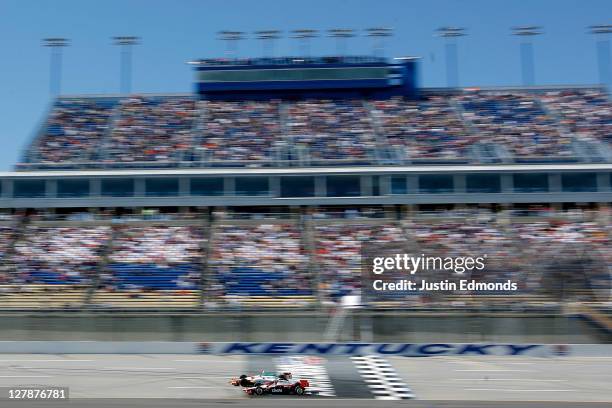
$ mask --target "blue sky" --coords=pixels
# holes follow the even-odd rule
[[[517,25],[542,25],[546,33],[535,41],[536,65],[536,82],[540,84],[592,84],[598,81],[594,38],[586,32],[589,24],[612,24],[612,0],[346,0],[226,0],[222,1],[192,0],[0,0],[0,90],[0,139],[4,147],[0,151],[0,170],[10,169],[38,127],[49,104],[49,50],[40,46],[41,37],[56,36],[71,38],[72,46],[65,50],[62,92],[68,94],[115,93],[119,87],[119,51],[111,45],[110,37],[116,35],[137,35],[143,39],[134,51],[133,92],[189,92],[192,88],[192,73],[185,63],[189,59],[224,55],[225,45],[216,39],[216,32],[223,29],[239,30],[247,32],[271,28],[286,31],[298,28],[326,29],[336,27],[362,29],[375,26],[393,27],[396,35],[387,42],[387,56],[416,55],[422,57],[420,79],[423,86],[445,86],[444,50],[442,40],[433,36],[433,29],[447,25],[467,27],[469,35],[459,41],[460,85],[520,85],[519,41],[509,34],[509,27]],[[327,38],[318,38],[311,43],[311,55],[330,54],[335,51],[335,43]],[[263,46],[255,40],[244,40],[239,47],[240,56],[260,56]],[[348,50],[354,54],[370,53],[372,44],[365,38],[355,38],[348,43]],[[288,39],[276,42],[276,55],[293,54],[298,48],[296,43]]]

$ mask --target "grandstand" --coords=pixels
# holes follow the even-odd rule
[[[356,213],[351,209],[343,213],[275,214],[247,219],[239,213],[218,214],[209,221],[205,213],[175,214],[165,217],[138,216],[118,217],[103,215],[84,217],[78,221],[60,218],[38,220],[32,216],[15,219],[10,226],[4,226],[4,261],[0,281],[0,296],[2,309],[76,309],[84,307],[99,309],[172,309],[195,310],[214,307],[276,307],[309,308],[336,303],[343,296],[363,289],[361,270],[361,246],[365,243],[401,243],[410,254],[434,253],[444,256],[462,256],[479,251],[491,257],[486,275],[479,278],[491,281],[517,280],[521,284],[519,292],[505,298],[540,304],[554,301],[553,288],[544,284],[550,270],[571,272],[577,286],[567,296],[575,301],[597,302],[607,299],[611,282],[608,269],[612,263],[608,249],[610,245],[609,214],[599,210],[565,212],[550,210],[528,215],[510,210],[496,212],[481,210],[405,213],[399,219],[390,213]],[[391,300],[401,303],[445,307],[447,299],[426,299],[412,293]],[[456,293],[466,304],[486,302],[486,297],[463,293]],[[372,305],[384,307],[389,299],[372,299]],[[576,260],[591,266],[589,270],[579,269]]]
[[[531,89],[452,90],[448,94],[421,92],[421,98],[416,100],[399,97],[384,100],[356,99],[349,100],[309,99],[298,102],[276,100],[264,101],[197,101],[194,95],[110,97],[60,97],[51,108],[49,116],[17,166],[18,170],[112,168],[181,168],[238,167],[331,166],[359,164],[376,165],[482,163],[607,163],[612,161],[609,132],[612,110],[608,97],[600,88],[579,88]]]
[[[13,171],[0,174],[0,251],[4,257],[0,274],[0,309],[7,310],[206,310],[216,308],[318,308],[339,304],[343,296],[364,291],[359,254],[366,243],[399,243],[409,254],[427,250],[460,257],[478,249],[492,258],[486,281],[520,280],[519,292],[500,301],[542,304],[558,302],[548,280],[553,270],[575,275],[564,288],[563,298],[587,303],[608,300],[610,284],[610,204],[612,196],[612,106],[604,88],[585,86],[470,89],[417,89],[414,77],[415,61],[392,62],[363,56],[323,59],[199,60],[196,66],[196,94],[88,96],[59,96]],[[499,301],[501,297],[450,292],[438,299],[401,293],[393,298],[369,299],[371,307],[443,307],[450,300],[469,306]],[[276,76],[286,75],[281,87]]]

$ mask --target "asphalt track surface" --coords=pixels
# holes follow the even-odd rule
[[[414,399],[394,401],[375,398],[349,358],[343,357],[320,359],[306,362],[308,367],[317,366],[315,383],[322,375],[321,389],[334,396],[271,396],[248,398],[239,387],[228,385],[228,378],[245,373],[254,373],[263,369],[275,371],[281,366],[297,366],[302,361],[291,357],[180,355],[15,355],[1,354],[0,359],[0,387],[14,387],[40,385],[69,387],[70,401],[39,401],[33,402],[0,400],[0,407],[126,407],[270,407],[278,406],[301,407],[393,407],[397,406],[437,408],[489,407],[612,407],[612,357],[587,358],[581,357],[536,358],[530,357],[439,357],[417,358],[392,357],[385,359],[414,393]],[[329,381],[328,385],[323,384],[326,377]]]
[[[240,400],[187,400],[165,399],[134,400],[120,399],[82,399],[78,400],[74,399],[63,402],[13,402],[1,406],[8,408],[26,408],[35,407],[58,408],[121,408],[125,407],[134,408],[210,408],[224,407],[239,408],[245,407],[264,408],[288,407],[293,408],[322,408],[326,407],[345,408],[394,408],[398,407],[413,408],[546,408],[610,408],[611,403],[583,403],[561,402],[534,402],[530,401],[518,402],[476,401],[419,401],[415,400],[401,401],[345,400],[341,399],[329,400],[290,400],[282,399]]]

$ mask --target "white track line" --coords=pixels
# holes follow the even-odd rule
[[[479,378],[470,379],[462,378],[455,378],[454,381],[518,381],[541,382],[565,382],[570,381],[565,379],[534,379],[514,378],[485,378],[487,379]]]
[[[529,370],[509,369],[457,369],[453,371],[460,372],[534,372],[537,370]]]
[[[567,389],[513,389],[493,388],[465,388],[464,391],[492,391],[515,392],[574,392],[577,390]]]
[[[16,375],[13,375],[9,376],[0,376],[0,378],[50,378],[54,376],[46,375],[40,375],[26,376]]]
[[[207,363],[212,363],[229,364],[227,363],[234,364],[241,364],[245,362],[243,361],[229,360],[216,360],[196,359],[176,359],[172,361],[179,362],[195,362],[209,364]]]
[[[172,377],[175,379],[218,379],[221,377],[217,376],[186,376],[182,377]]]
[[[61,367],[44,367],[26,366],[17,366],[15,367],[9,367],[12,369],[18,370],[27,369],[46,370],[54,370],[61,369]]]
[[[105,370],[144,370],[142,371],[151,370],[175,370],[178,368],[170,367],[104,367]]]
[[[27,362],[31,363],[42,362],[92,362],[95,360],[70,360],[66,359],[66,360],[61,359],[45,360],[20,359],[10,359],[8,360],[0,360],[0,362]]]

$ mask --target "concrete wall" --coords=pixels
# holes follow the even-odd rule
[[[242,315],[237,314],[209,315],[186,315],[52,314],[48,315],[38,314],[27,315],[11,314],[0,315],[0,341],[17,340],[45,341],[51,340],[148,341],[181,341],[214,342],[248,341],[261,342],[322,342],[328,322],[327,317],[302,314],[262,314]],[[487,342],[538,343],[593,343],[610,342],[610,338],[582,319],[542,315],[510,316],[408,315],[387,314],[372,318],[364,316],[348,317],[337,340],[342,341],[389,342]],[[373,328],[373,336],[369,336],[368,326]]]

